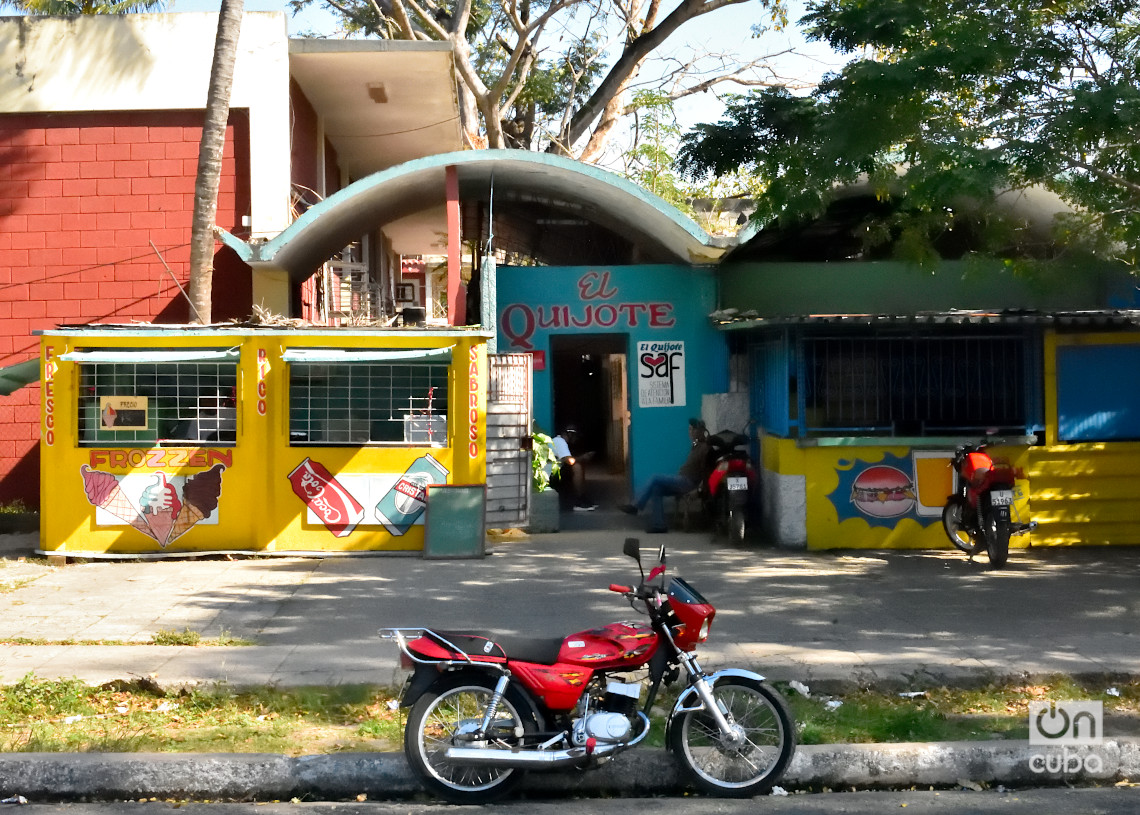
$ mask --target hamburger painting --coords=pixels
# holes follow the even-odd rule
[[[899,456],[885,451],[878,459],[869,461],[860,458],[840,459],[835,467],[836,485],[826,496],[834,507],[839,522],[856,519],[866,522],[869,526],[893,528],[904,519],[912,520],[925,527],[940,520],[940,514],[932,515],[921,511],[915,463],[911,455]]]
[[[877,518],[892,518],[904,515],[911,511],[915,502],[915,487],[910,477],[901,470],[891,466],[877,465],[863,470],[855,479],[851,492],[851,502],[863,514]]]

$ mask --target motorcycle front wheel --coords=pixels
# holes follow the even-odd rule
[[[446,757],[447,748],[454,746],[497,748],[517,746],[521,741],[517,733],[535,732],[537,725],[532,716],[524,713],[529,708],[516,689],[510,687],[500,703],[486,740],[472,741],[472,736],[481,724],[486,708],[494,693],[494,679],[466,676],[439,683],[415,701],[409,714],[405,730],[405,753],[413,770],[421,779],[430,792],[452,803],[477,805],[495,801],[511,792],[522,781],[522,772],[508,768],[461,765],[450,762]]]
[[[973,555],[975,551],[975,542],[966,525],[965,520],[969,511],[968,504],[965,498],[960,495],[949,496],[942,513],[942,522],[944,530],[952,545],[961,551]]]
[[[698,787],[710,794],[729,797],[747,797],[767,792],[783,773],[795,750],[794,728],[786,704],[776,691],[762,683],[740,678],[722,680],[712,690],[717,703],[732,729],[727,736],[721,733],[713,717],[706,710],[689,710],[675,718],[670,728],[669,744]]]

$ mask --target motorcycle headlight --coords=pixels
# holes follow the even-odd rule
[[[698,635],[698,641],[703,642],[707,640],[711,627],[711,618],[706,618],[702,623]]]

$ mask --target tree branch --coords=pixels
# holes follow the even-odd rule
[[[685,22],[723,7],[740,3],[746,0],[684,0],[656,27],[631,42],[589,99],[580,107],[573,117],[564,141],[572,145],[586,133],[591,124],[602,112],[607,102],[617,94],[632,72],[644,59],[664,42]]]
[[[1115,174],[1101,169],[1095,166],[1075,158],[1066,158],[1065,163],[1071,167],[1084,170],[1121,188],[1127,190],[1132,193],[1133,197],[1140,198],[1140,184],[1130,181]]]
[[[402,5],[406,4],[412,11],[439,39],[444,40],[448,39],[448,31],[436,20],[434,15],[420,6],[415,0],[393,0],[393,5]]]

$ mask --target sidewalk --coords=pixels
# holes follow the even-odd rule
[[[487,559],[426,561],[417,557],[189,559],[149,562],[94,561],[57,567],[17,560],[32,555],[34,535],[0,536],[0,587],[15,580],[20,588],[0,593],[0,638],[42,639],[49,642],[114,640],[141,643],[137,646],[55,645],[0,646],[0,682],[11,682],[30,672],[46,678],[75,676],[90,682],[154,673],[161,684],[222,680],[238,685],[270,683],[286,685],[392,681],[398,666],[395,647],[375,637],[378,627],[429,625],[555,637],[632,615],[631,609],[605,586],[635,578],[635,565],[619,551],[626,535],[639,535],[635,518],[591,512],[590,524],[612,523],[616,529],[585,529],[491,542]],[[713,542],[707,532],[640,536],[645,549],[666,543],[671,573],[683,575],[719,608],[710,639],[701,652],[708,667],[732,664],[751,668],[777,680],[931,681],[1023,673],[1140,674],[1140,603],[1135,590],[1140,564],[1139,549],[1013,550],[1008,568],[997,572],[950,551],[849,551],[805,553]],[[253,647],[201,648],[145,645],[156,631],[187,628],[210,638],[224,632],[259,643]]]
[[[916,690],[935,683],[1023,673],[1140,674],[1140,601],[1136,593],[1139,549],[1016,550],[1000,573],[951,551],[791,552],[711,540],[708,533],[641,535],[633,518],[601,511],[563,518],[570,528],[558,533],[491,541],[485,560],[426,561],[417,557],[190,559],[149,562],[94,561],[53,568],[34,556],[35,535],[0,536],[0,638],[138,642],[134,645],[0,645],[0,682],[11,683],[30,672],[44,678],[76,676],[90,683],[150,674],[162,685],[224,681],[236,686],[399,682],[395,647],[375,637],[378,627],[428,625],[558,637],[632,615],[607,585],[636,577],[634,563],[619,553],[625,536],[640,536],[645,551],[666,544],[671,573],[685,576],[719,608],[709,645],[701,651],[705,667],[746,666],[777,680],[796,679],[808,685],[873,681],[905,683]],[[407,797],[419,789],[400,754],[308,756],[0,755],[0,796],[19,794],[35,799],[174,797],[291,798]],[[1057,783],[1030,771],[1025,742],[996,742],[801,747],[782,785],[788,789],[953,786],[962,780],[997,785]],[[624,755],[599,772],[536,775],[527,783],[542,794],[643,794],[681,791],[671,756],[648,748]],[[1110,737],[1099,750],[1105,781],[1140,776],[1140,739]],[[155,632],[187,628],[211,638],[224,632],[259,643],[250,647],[193,648],[144,645]],[[1080,773],[1063,777],[1066,782],[1095,780]]]

